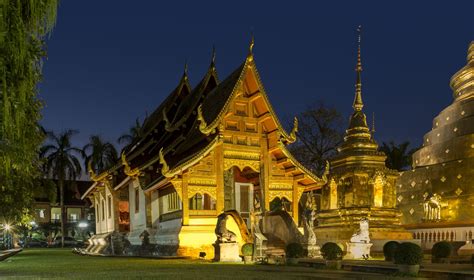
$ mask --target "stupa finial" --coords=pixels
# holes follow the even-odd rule
[[[376,130],[375,129],[375,112],[373,112],[372,117],[372,131],[371,129],[372,134],[374,134]]]
[[[356,90],[353,105],[354,110],[359,111],[361,111],[364,105],[362,99],[362,93],[361,89],[362,85],[361,80],[362,65],[361,60],[361,37],[362,27],[360,24],[357,29],[358,35],[358,43],[357,60],[356,69],[355,67],[356,75],[356,82],[355,86]]]

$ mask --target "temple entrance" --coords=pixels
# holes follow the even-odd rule
[[[242,218],[246,223],[248,228],[250,228],[250,213],[253,209],[254,194],[253,188],[253,184],[249,183],[239,183],[235,182],[235,201],[236,209],[240,214]]]
[[[119,191],[118,212],[119,216],[118,219],[119,231],[122,232],[129,232],[130,230],[130,221],[129,200],[129,195],[128,188],[123,188]]]
[[[247,167],[242,170],[235,166],[224,172],[224,179],[225,183],[224,188],[224,204],[225,210],[236,210],[246,223],[248,229],[250,230],[250,214],[254,209],[254,204],[256,201],[261,202],[260,178],[259,173]]]

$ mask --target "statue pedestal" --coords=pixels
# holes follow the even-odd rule
[[[373,244],[371,243],[364,243],[346,242],[346,246],[347,250],[346,254],[343,259],[362,259],[369,258],[370,256],[370,248],[371,248]]]
[[[213,245],[215,249],[215,254],[214,261],[223,262],[241,262],[242,260],[239,255],[239,246],[237,242],[232,242],[228,243],[214,243]]]
[[[320,246],[319,246],[315,244],[303,244],[303,247],[306,251],[307,249],[308,255],[307,253],[308,258],[322,258],[320,250]]]

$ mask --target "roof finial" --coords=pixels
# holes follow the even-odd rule
[[[361,111],[363,107],[362,97],[361,86],[362,86],[361,79],[362,66],[361,61],[361,37],[362,27],[360,24],[357,29],[358,35],[358,48],[357,55],[356,74],[356,82],[355,86],[356,90],[355,95],[353,106],[354,110],[359,111]]]
[[[251,37],[251,41],[249,47],[249,55],[253,55],[253,48],[255,43],[253,31],[252,30]]]
[[[185,58],[184,69],[184,75],[187,76],[188,74],[188,67],[187,58]]]
[[[211,60],[212,64],[215,64],[216,55],[216,51],[215,46],[213,43],[212,52],[212,56]]]

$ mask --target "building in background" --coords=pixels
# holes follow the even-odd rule
[[[76,239],[87,240],[91,234],[95,234],[95,216],[94,211],[89,201],[81,200],[81,195],[87,190],[91,183],[90,181],[65,181],[64,192],[64,204],[66,216],[65,219],[65,235]],[[49,181],[56,190],[55,201],[51,202],[48,193],[35,194],[34,219],[32,223],[34,233],[37,238],[45,238],[49,241],[53,240],[56,236],[61,236],[61,210],[59,200],[59,188],[55,179]]]

